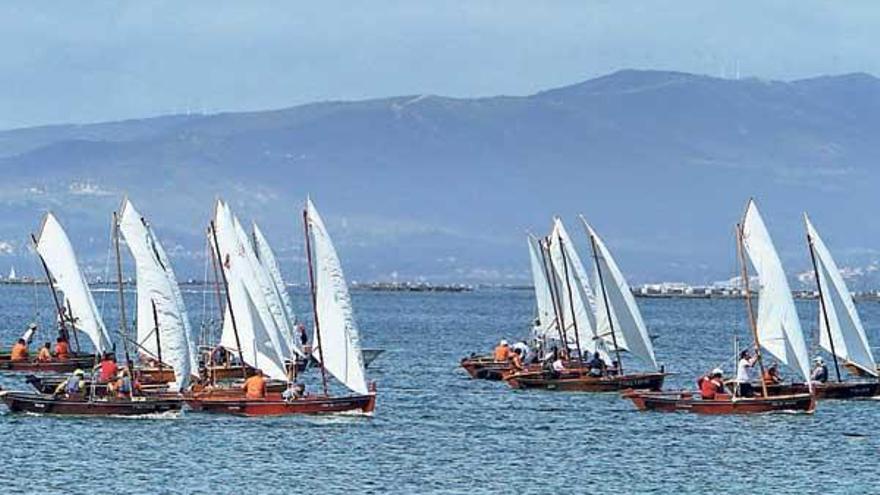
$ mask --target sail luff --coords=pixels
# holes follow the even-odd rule
[[[820,286],[820,335],[819,342],[821,347],[839,358],[849,362],[871,375],[878,376],[876,363],[871,352],[867,336],[852,297],[829,250],[805,213],[804,217],[808,238],[815,255],[817,282]]]
[[[254,242],[254,248],[258,261],[267,273],[276,302],[275,308],[277,308],[279,318],[283,320],[285,324],[280,329],[289,349],[300,354],[301,352],[294,339],[294,328],[296,319],[291,300],[281,273],[280,266],[274,253],[266,238],[257,224],[253,223],[252,227]]]
[[[527,240],[529,251],[531,268],[538,315],[538,324],[534,329],[536,336],[542,339],[547,338],[547,334],[555,328],[555,316],[553,308],[553,300],[549,285],[540,255],[538,241],[534,236],[528,235]]]

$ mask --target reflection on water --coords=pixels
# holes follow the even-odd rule
[[[474,350],[487,350],[500,338],[522,335],[532,314],[532,295],[526,291],[479,291],[459,294],[354,293],[356,311],[366,346],[389,349],[368,372],[378,383],[380,396],[375,417],[321,417],[239,418],[188,413],[177,419],[105,420],[4,415],[0,419],[0,451],[5,456],[0,473],[0,485],[50,493],[85,492],[172,493],[359,493],[382,492],[411,493],[588,493],[742,493],[757,486],[765,493],[868,493],[874,490],[880,470],[872,459],[880,447],[873,425],[880,417],[878,401],[820,403],[817,414],[720,417],[640,413],[614,394],[586,395],[508,390],[505,384],[470,380],[457,366],[458,359]],[[674,373],[667,385],[691,387],[697,374],[720,364],[732,373],[733,331],[738,328],[741,345],[747,341],[741,301],[676,300],[640,300],[649,329],[660,336],[655,342],[658,358]],[[4,286],[0,290],[0,335],[7,344],[35,315],[32,290]],[[870,338],[879,343],[880,304],[859,304]],[[116,326],[113,294],[97,296],[110,329]],[[815,328],[816,314],[811,302],[798,302],[805,329]],[[199,327],[202,293],[186,293],[195,328]],[[50,301],[43,293],[41,319],[51,321]],[[2,377],[3,387],[20,386],[19,379]],[[304,309],[306,299],[295,293],[295,304]]]

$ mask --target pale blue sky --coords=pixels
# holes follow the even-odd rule
[[[0,128],[67,122],[89,122],[181,112],[277,108],[316,100],[361,98],[427,93],[457,96],[525,94],[578,81],[624,68],[671,69],[732,77],[738,65],[741,76],[787,79],[856,71],[880,74],[880,5],[876,1],[844,2],[808,0],[795,2],[682,0],[676,1],[408,1],[224,2],[220,1],[44,2],[24,0],[0,3]]]

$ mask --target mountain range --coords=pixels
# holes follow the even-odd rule
[[[325,216],[350,280],[521,283],[529,280],[525,234],[547,232],[553,215],[562,215],[585,257],[590,253],[576,214],[584,214],[613,251],[633,283],[666,280],[706,283],[738,274],[733,229],[749,197],[756,198],[792,279],[810,266],[801,213],[807,210],[840,264],[871,278],[880,255],[880,222],[874,222],[879,181],[880,79],[862,73],[788,81],[719,78],[676,72],[627,70],[533,95],[464,99],[419,95],[361,101],[323,102],[270,111],[177,115],[106,123],[57,125],[0,131],[0,270],[7,262],[24,275],[38,268],[27,248],[27,235],[39,228],[41,214],[51,208],[67,228],[83,264],[93,276],[107,273],[111,212],[127,194],[158,231],[182,279],[203,277],[206,229],[216,197],[224,197],[244,221],[256,220],[272,242],[290,282],[305,281],[300,210],[308,194]]]

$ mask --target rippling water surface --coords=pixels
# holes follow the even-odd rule
[[[880,417],[880,401],[822,402],[815,415],[767,415],[748,417],[702,417],[683,414],[640,413],[613,394],[597,395],[510,391],[503,383],[470,380],[457,366],[458,359],[474,350],[486,351],[501,337],[514,338],[525,333],[534,302],[529,291],[489,290],[463,294],[353,293],[364,345],[388,349],[368,371],[380,388],[375,417],[309,417],[248,419],[187,413],[174,419],[76,419],[0,414],[0,483],[4,492],[81,493],[453,493],[740,493],[756,490],[762,493],[875,493],[880,469],[875,459],[880,443],[875,425]],[[650,331],[656,335],[657,358],[676,374],[666,386],[691,386],[697,373],[721,364],[730,372],[734,329],[745,339],[745,315],[742,301],[696,300],[639,300]],[[32,287],[1,287],[0,292],[0,336],[5,347],[35,316],[35,301],[45,326],[52,314],[45,286],[35,299]],[[871,339],[879,343],[880,304],[864,303],[859,305]],[[117,325],[114,293],[96,295],[109,327]],[[186,294],[196,328],[202,320],[203,295],[192,291]],[[806,329],[814,329],[816,317],[814,302],[797,303]],[[24,386],[19,379],[5,375],[0,382],[6,389]],[[305,298],[295,297],[302,310]]]

